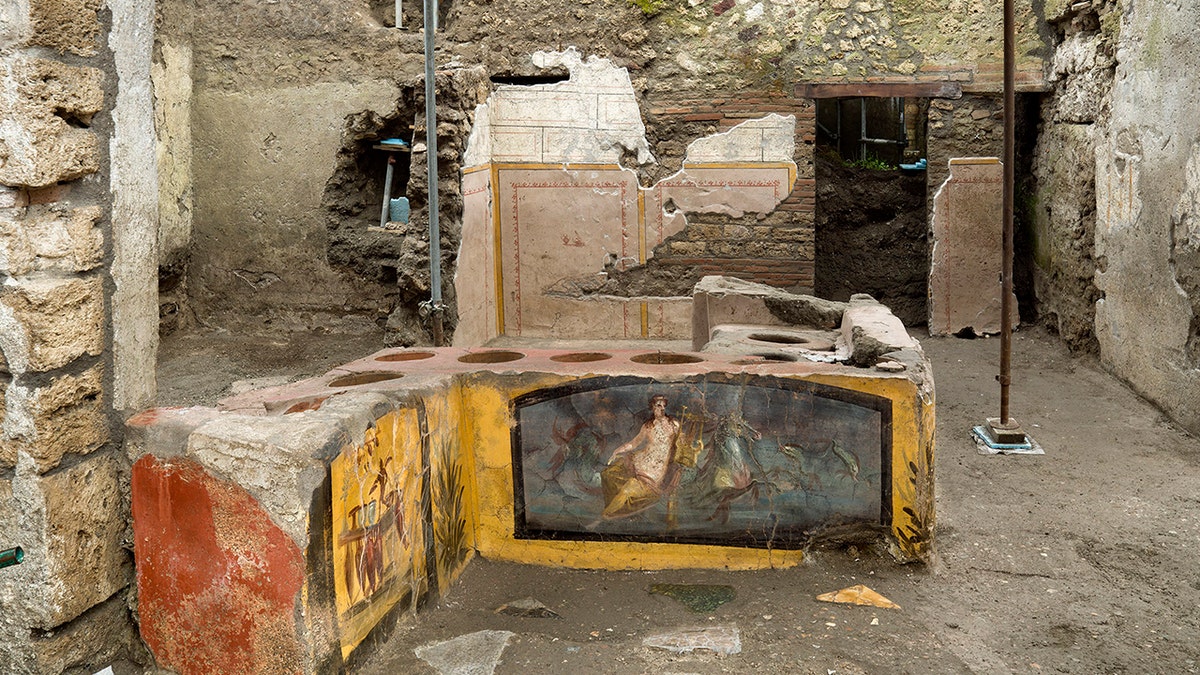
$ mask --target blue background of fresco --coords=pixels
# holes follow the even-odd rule
[[[881,522],[881,426],[885,418],[877,409],[780,387],[703,381],[699,382],[625,384],[577,392],[517,407],[518,430],[518,503],[523,498],[525,528],[532,531],[554,531],[556,538],[571,538],[570,533],[607,538],[695,538],[718,541],[724,537],[768,541],[778,532],[805,533],[826,525]],[[620,519],[600,520],[603,503],[599,473],[607,463],[613,450],[636,436],[642,424],[650,418],[649,398],[659,393],[668,397],[667,414],[680,422],[685,432],[701,430],[704,445],[695,468],[684,468],[676,492],[676,523],[668,527],[666,498],[644,512]],[[740,406],[745,421],[762,435],[759,440],[742,439],[750,444],[752,478],[759,482],[757,496],[749,492],[731,501],[727,521],[721,517],[711,491],[704,491],[699,472],[712,448],[719,420]],[[858,461],[856,476],[847,460],[832,451],[832,441]]]

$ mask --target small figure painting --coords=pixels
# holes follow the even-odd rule
[[[520,397],[515,404],[514,463],[517,481],[517,536],[584,539],[616,537],[648,541],[689,541],[743,545],[798,546],[821,527],[857,522],[878,523],[884,520],[890,456],[890,404],[886,399],[811,383],[763,378],[744,383],[703,380],[663,384],[648,380],[598,378]]]
[[[362,444],[347,446],[331,464],[333,531],[334,590],[340,620],[343,655],[348,655],[390,609],[413,595],[413,580],[423,578],[421,531],[410,525],[419,521],[416,511],[420,494],[421,440],[416,410],[398,410],[381,418],[365,432]]]

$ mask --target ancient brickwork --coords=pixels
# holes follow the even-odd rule
[[[660,265],[690,267],[694,276],[723,274],[802,292],[811,292],[813,287],[815,186],[813,167],[813,145],[815,137],[815,106],[811,100],[767,91],[749,91],[730,98],[669,100],[652,101],[647,111],[647,125],[652,133],[659,127],[673,128],[683,123],[698,123],[717,131],[726,131],[745,121],[773,113],[794,116],[796,120],[794,161],[797,167],[797,177],[791,191],[771,214],[750,214],[738,219],[712,214],[688,214],[688,225],[683,232],[655,249],[654,256]]]
[[[106,298],[107,269],[105,265],[110,229],[106,150],[112,124],[105,90],[112,84],[111,62],[102,50],[104,28],[95,0],[37,0],[8,7],[0,38],[0,357],[0,550],[20,546],[25,554],[23,563],[0,571],[0,604],[5,610],[0,626],[0,671],[8,673],[57,673],[77,667],[94,672],[131,648],[132,632],[124,595],[131,579],[131,559],[122,545],[127,525],[125,463],[112,441],[109,308]]]

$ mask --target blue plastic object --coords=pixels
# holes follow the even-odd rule
[[[380,145],[389,145],[393,146],[404,147],[408,146],[408,142],[403,139],[399,138],[390,138],[388,139],[384,139],[379,142]]]
[[[404,197],[396,198],[390,200],[389,215],[390,222],[398,222],[406,224],[409,222],[410,214],[410,206],[408,198]]]

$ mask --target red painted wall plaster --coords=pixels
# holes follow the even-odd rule
[[[273,524],[259,504],[241,487],[216,479],[195,462],[184,458],[160,459],[147,455],[135,462],[132,474],[132,504],[141,634],[160,665],[185,675],[212,673],[284,673],[305,671],[305,649],[298,636],[296,607],[304,581],[303,553],[290,537]]]

